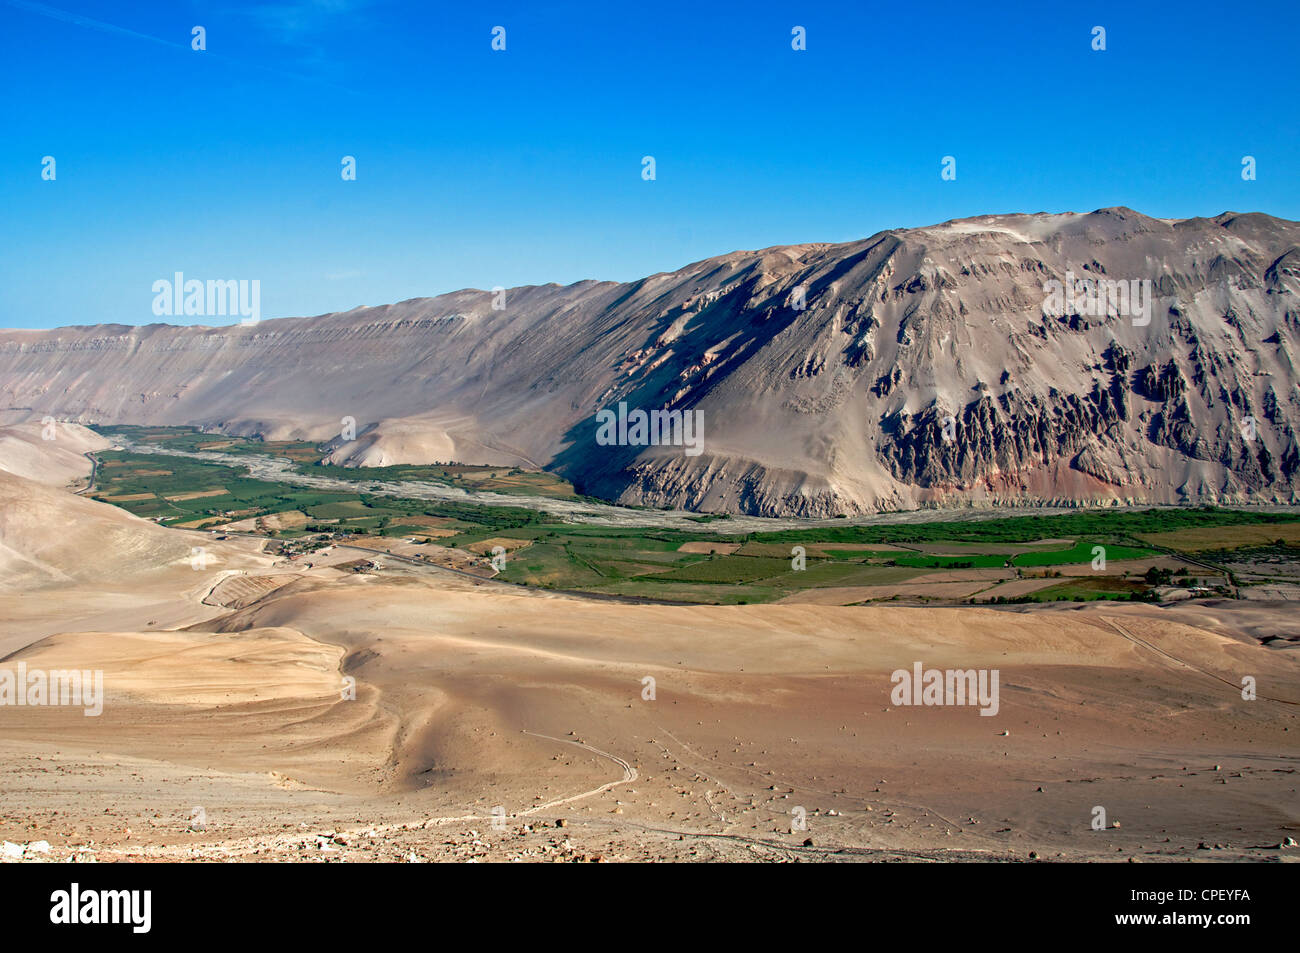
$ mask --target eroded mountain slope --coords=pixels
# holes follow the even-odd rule
[[[1121,208],[1088,213],[989,216],[879,234],[863,241],[737,252],[630,283],[592,282],[513,289],[496,311],[492,292],[469,291],[316,317],[265,321],[250,327],[97,326],[0,333],[0,407],[88,422],[196,424],[239,433],[332,441],[335,461],[363,465],[442,460],[526,463],[556,469],[588,493],[629,502],[770,515],[831,516],[938,503],[1294,501],[1299,460],[1294,339],[1300,331],[1300,224],[1254,213],[1172,222]],[[700,411],[704,437],[697,456],[678,446],[602,446],[596,440],[595,412],[621,402],[632,408]],[[1152,283],[1143,309],[1095,314],[1078,305],[1045,314],[1046,286],[1079,279]],[[356,440],[340,437],[345,417],[356,420]]]

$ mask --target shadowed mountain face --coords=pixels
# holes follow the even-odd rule
[[[1085,214],[990,216],[879,234],[863,241],[738,252],[626,284],[593,281],[510,290],[498,311],[491,292],[470,291],[317,317],[265,321],[250,327],[99,326],[0,332],[0,408],[94,423],[194,424],[241,434],[331,441],[336,462],[365,465],[454,460],[475,463],[520,462],[555,469],[587,493],[626,502],[767,515],[823,517],[938,503],[1295,501],[1300,464],[1298,380],[1293,354],[1300,332],[1300,224],[1254,213],[1169,222],[1120,208]],[[597,411],[626,408],[696,411],[703,435],[696,454],[682,446],[608,445],[597,441]],[[357,439],[340,438],[344,417],[356,420]]]

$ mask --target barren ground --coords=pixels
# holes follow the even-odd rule
[[[857,607],[805,604],[724,607],[633,605],[533,593],[382,557],[374,574],[333,568],[358,554],[339,551],[299,562],[259,554],[256,542],[160,528],[57,487],[0,472],[4,586],[0,598],[0,668],[103,670],[106,698],[102,716],[86,717],[78,707],[0,707],[0,840],[51,845],[33,860],[939,860],[1294,860],[1297,850],[1278,846],[1300,829],[1296,768],[1300,754],[1300,667],[1293,641],[1260,641],[1292,625],[1279,605],[1233,603],[1033,609]],[[998,669],[1001,692],[996,716],[968,706],[893,706],[890,673],[919,661],[927,668]],[[209,562],[195,570],[188,558],[194,545],[207,546]],[[1256,679],[1258,698],[1242,699],[1242,676]],[[1092,830],[1095,807],[1105,808],[1106,828]]]

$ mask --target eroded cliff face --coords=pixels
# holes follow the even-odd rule
[[[520,462],[557,469],[586,492],[625,502],[768,515],[823,517],[934,504],[1295,501],[1300,458],[1294,341],[1300,330],[1300,224],[1255,214],[1177,221],[1151,219],[1126,208],[1085,214],[987,216],[836,245],[814,244],[735,253],[627,284],[594,282],[513,289],[497,311],[490,292],[470,291],[337,314],[220,328],[95,326],[0,334],[0,406],[90,422],[196,424],[238,433],[329,441],[339,462]],[[680,446],[602,445],[593,415],[622,402],[630,408],[698,410],[704,425],[697,455]],[[1087,297],[1044,309],[1048,284],[1076,281],[1149,283],[1147,295],[1090,308]],[[356,419],[357,441],[338,438],[344,416]]]

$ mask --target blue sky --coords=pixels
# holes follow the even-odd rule
[[[259,279],[263,317],[315,314],[454,290],[593,278],[627,280],[739,248],[860,238],[881,230],[985,213],[1076,210],[1123,204],[1163,218],[1255,210],[1300,219],[1300,134],[1296,98],[1300,6],[1295,3],[766,3],[396,3],[332,0],[236,4],[0,0],[0,327],[153,322],[151,283],[181,270],[188,278]],[[1241,180],[1243,155],[1256,156],[1258,180]],[[356,182],[339,176],[343,155],[357,157]],[[795,24],[807,29],[807,51],[790,49]],[[1107,28],[1105,53],[1090,49],[1095,25]],[[957,159],[956,181],[940,179],[945,154]],[[194,25],[205,26],[207,50],[190,49]],[[645,154],[656,157],[656,180],[640,177]],[[490,47],[496,25],[507,28],[504,53]],[[56,158],[56,180],[40,177],[46,155]]]

